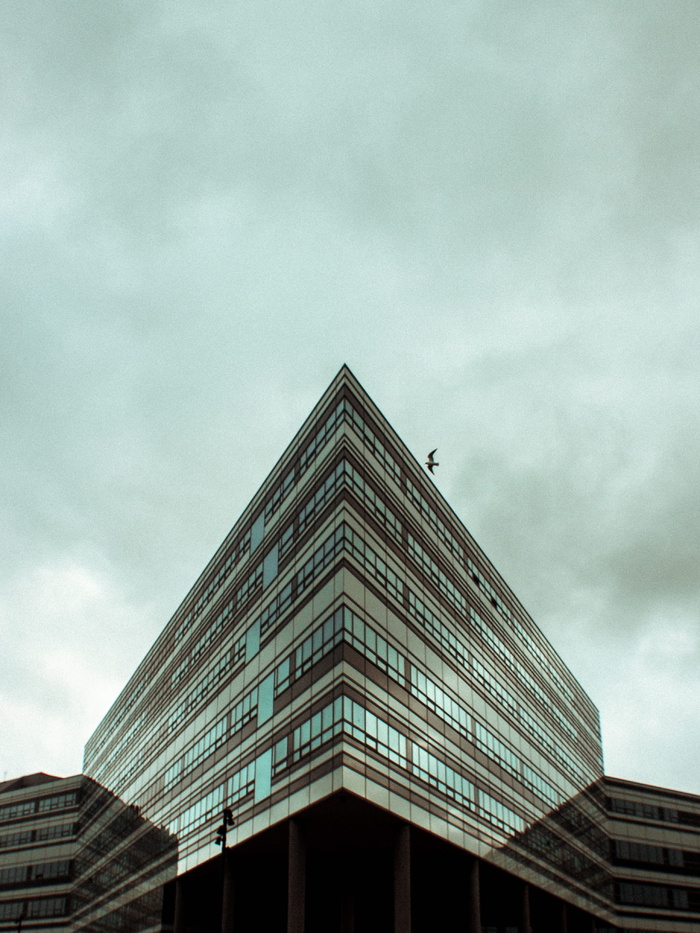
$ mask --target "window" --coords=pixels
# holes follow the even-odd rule
[[[195,828],[211,820],[223,805],[224,795],[224,785],[215,788],[199,801],[190,807],[172,822],[168,828],[171,833],[177,834],[181,837],[186,835]]]
[[[257,722],[258,726],[267,721],[273,715],[274,687],[275,674],[273,672],[261,682],[258,688],[258,699]]]
[[[278,561],[279,549],[277,543],[266,555],[263,562],[263,590],[276,578],[278,572]]]
[[[29,917],[51,917],[62,916],[66,914],[68,905],[67,898],[63,897],[56,897],[54,898],[46,898],[29,902],[27,913]]]
[[[265,516],[262,512],[256,519],[251,527],[250,538],[250,547],[251,553],[256,550],[256,549],[262,541],[264,536],[265,520]]]
[[[254,799],[257,802],[270,795],[271,787],[272,761],[272,749],[269,749],[257,758],[255,762],[255,776]]]
[[[22,845],[32,841],[32,831],[23,831],[9,834],[0,837],[0,848],[4,848]]]
[[[14,866],[10,868],[0,870],[0,885],[4,886],[17,884],[26,881],[28,876],[28,866]]]
[[[62,794],[49,797],[40,798],[38,802],[38,811],[43,812],[75,806],[77,805],[77,792]]]
[[[0,820],[7,820],[16,818],[34,813],[36,808],[36,800],[30,800],[0,807]]]
[[[414,774],[426,783],[438,790],[445,796],[451,798],[467,809],[474,809],[475,799],[475,788],[472,782],[463,777],[463,776],[420,745],[413,743],[412,747],[413,767]]]

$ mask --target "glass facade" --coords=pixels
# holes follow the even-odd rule
[[[605,829],[609,809],[604,792],[598,711],[484,554],[349,371],[343,368],[164,630],[86,746],[84,771],[176,839],[180,876],[207,865],[216,853],[213,837],[223,806],[235,812],[230,838],[235,847],[339,791],[349,792],[428,833],[609,922],[614,898],[643,897],[612,877]],[[667,885],[666,906],[683,899]]]

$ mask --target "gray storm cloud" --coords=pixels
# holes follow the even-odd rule
[[[2,556],[0,571],[0,770],[78,772],[83,742],[342,362],[348,363],[417,455],[439,445],[442,490],[602,709],[609,767],[623,776],[698,790],[699,762],[692,737],[700,725],[698,537],[699,367],[698,16],[691,2],[467,2],[225,3],[29,2],[7,9],[0,64],[4,92],[0,205],[0,401]]]

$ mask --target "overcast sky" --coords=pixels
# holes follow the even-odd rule
[[[439,447],[438,486],[601,709],[607,773],[700,793],[700,430],[700,171],[700,23],[696,0],[402,0],[178,0],[27,0],[5,3],[0,38],[1,112],[0,271],[0,779],[38,770],[64,775],[80,771],[83,744],[342,363],[346,361],[418,458]]]

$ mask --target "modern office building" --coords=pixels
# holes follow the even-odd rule
[[[620,827],[608,801],[633,793],[604,784],[598,710],[348,368],[343,367],[195,584],[86,746],[84,772],[178,840],[178,878],[165,886],[163,927],[189,933],[223,929],[299,933],[403,933],[451,929],[482,933],[573,933],[621,929],[700,931],[696,900],[667,900],[681,919],[657,927],[654,911],[618,910],[636,870],[610,863],[609,831]],[[159,879],[134,871],[129,896],[150,898]],[[225,859],[214,843],[224,807],[233,813]]]
[[[0,930],[23,929],[68,930],[73,867],[77,852],[77,820],[78,798],[82,777],[60,779],[44,773],[38,773],[0,784]]]
[[[609,840],[616,907],[620,925],[625,928],[666,931],[697,930],[700,925],[700,797],[656,787],[605,777],[607,822],[606,830]]]
[[[90,933],[162,930],[163,888],[175,876],[177,864],[177,840],[144,819],[135,806],[128,806],[83,774],[63,779],[40,772],[0,784],[0,930],[47,931],[85,931]],[[148,880],[148,889],[133,896],[133,876]]]

